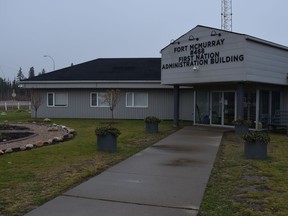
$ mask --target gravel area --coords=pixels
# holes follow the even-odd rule
[[[67,131],[57,126],[58,130],[57,131],[53,130],[54,131],[48,131],[49,127],[51,128],[51,125],[47,125],[34,123],[20,123],[14,124],[14,123],[10,125],[16,125],[28,127],[34,134],[35,135],[26,138],[18,139],[17,141],[4,143],[0,143],[0,150],[4,150],[10,148],[14,148],[18,147],[25,146],[28,144],[35,144],[38,142],[45,142],[56,137],[63,137],[66,133],[67,135]]]

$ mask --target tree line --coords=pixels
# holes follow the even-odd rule
[[[0,101],[17,100],[30,100],[30,96],[29,92],[25,89],[21,88],[19,85],[20,81],[25,79],[34,77],[35,76],[35,72],[34,67],[31,67],[29,71],[28,72],[28,77],[26,77],[22,71],[22,70],[21,66],[16,76],[13,81],[0,77]],[[38,75],[44,74],[45,73],[45,69],[43,69]],[[16,94],[16,97],[12,97],[15,96]]]

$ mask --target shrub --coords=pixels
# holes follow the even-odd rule
[[[244,141],[247,143],[257,143],[255,142],[259,143],[268,144],[270,141],[270,137],[268,133],[266,132],[255,131],[251,131],[249,132],[244,135],[243,136]]]
[[[107,126],[99,127],[95,129],[95,134],[100,136],[104,136],[108,134],[111,134],[115,136],[116,137],[117,137],[122,133],[119,131],[120,130],[116,128],[109,125]]]
[[[154,116],[149,116],[144,119],[145,123],[152,123],[157,124],[161,122],[162,121],[158,118]]]

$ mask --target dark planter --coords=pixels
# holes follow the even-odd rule
[[[117,137],[111,134],[108,134],[103,136],[97,135],[97,147],[99,151],[113,152],[117,150]]]
[[[158,133],[158,123],[146,123],[146,132],[154,133]]]
[[[263,143],[255,142],[257,143],[246,143],[245,141],[244,148],[244,154],[246,159],[266,159],[267,157],[267,144]]]
[[[243,135],[249,132],[249,126],[247,125],[235,125],[235,133],[239,135]]]

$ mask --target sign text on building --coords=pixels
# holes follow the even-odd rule
[[[179,54],[178,61],[173,63],[164,64],[162,65],[162,69],[166,69],[188,67],[198,66],[212,64],[226,63],[237,62],[241,61],[240,62],[244,61],[244,56],[243,54],[239,54],[227,56],[221,56],[219,51],[213,52],[206,52],[207,48],[211,48],[224,45],[225,39],[218,39],[220,40],[215,40],[204,42],[189,45],[181,46],[174,47],[174,54]]]

